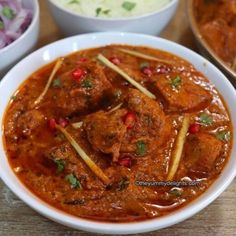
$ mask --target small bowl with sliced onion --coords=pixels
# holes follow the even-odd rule
[[[178,5],[178,0],[124,0],[109,1],[89,0],[75,0],[71,1],[63,0],[48,0],[49,7],[56,22],[65,35],[70,36],[83,33],[113,31],[141,33],[153,35],[158,35],[167,25],[175,13]]]
[[[0,59],[0,76],[7,72],[8,69],[34,48],[38,39],[39,27],[39,6],[37,0],[5,0],[0,2]]]
[[[236,91],[225,76],[209,61],[185,47],[161,38],[138,34],[113,32],[87,34],[67,38],[46,46],[34,52],[25,58],[7,73],[0,84],[0,121],[1,127],[0,154],[0,175],[5,184],[25,203],[44,216],[66,226],[95,233],[116,234],[131,234],[152,231],[171,226],[189,218],[203,209],[216,199],[230,184],[236,175],[236,143],[234,137],[236,130]],[[123,132],[122,143],[118,139],[118,156],[102,145],[109,145],[116,132]],[[181,188],[168,189],[163,194],[163,185],[144,186],[140,184],[179,184],[190,184]],[[95,102],[94,95],[104,97],[103,91],[111,92],[112,99],[101,102]],[[139,178],[123,178],[136,173]],[[107,141],[108,130],[112,134]],[[128,142],[131,135],[136,138]],[[22,145],[29,141],[29,146]],[[56,189],[48,190],[53,185]],[[155,145],[151,146],[150,139]]]

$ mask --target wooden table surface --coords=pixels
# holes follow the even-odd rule
[[[72,235],[80,235],[87,236],[92,234],[81,231],[77,231],[60,225],[49,220],[41,216],[26,205],[13,194],[0,180],[0,236],[17,235],[17,236],[38,235],[53,235],[58,236],[63,235],[67,236]],[[202,236],[207,235],[221,236],[236,235],[236,180],[234,180],[232,184],[228,188],[220,197],[209,206],[193,217],[181,223],[169,228],[143,235],[165,235],[169,236],[180,235]],[[188,24],[186,13],[186,0],[180,0],[180,4],[177,12],[175,16],[164,32],[160,35],[163,37],[172,40],[196,50],[196,48],[193,37]],[[38,46],[39,47],[64,37],[62,35],[49,14],[45,0],[39,0],[41,8],[41,28]]]

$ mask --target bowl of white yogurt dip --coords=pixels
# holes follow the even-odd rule
[[[64,34],[68,36],[84,33],[92,32],[111,31],[143,33],[153,35],[159,35],[169,22],[175,13],[178,4],[178,0],[103,0],[48,0],[50,10],[56,22]]]

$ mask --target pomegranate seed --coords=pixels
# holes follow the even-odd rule
[[[55,119],[53,118],[52,117],[49,121],[49,127],[53,132],[56,128],[56,125],[57,123]]]
[[[124,122],[127,127],[127,129],[131,129],[134,125],[134,124],[136,117],[135,113],[133,112],[128,112],[125,117],[124,120]]]
[[[61,118],[59,119],[59,123],[64,129],[69,123],[68,119]]]
[[[113,64],[118,65],[121,63],[120,59],[117,57],[112,57],[109,59]]]
[[[193,123],[195,124],[190,125],[189,129],[189,133],[194,134],[198,133],[200,131],[201,125],[197,123]]]
[[[86,71],[82,69],[79,68],[75,69],[72,73],[73,80],[74,79],[78,81],[84,76],[87,74],[87,71]]]
[[[142,73],[148,76],[149,77],[153,75],[151,74],[153,74],[151,69],[149,67],[146,67],[142,68]]]
[[[129,168],[131,167],[132,162],[130,158],[128,157],[124,158],[123,158],[119,160],[118,161],[119,165]]]

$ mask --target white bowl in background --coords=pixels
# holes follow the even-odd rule
[[[236,108],[235,104],[236,98],[236,92],[230,83],[222,73],[212,64],[203,57],[184,47],[164,39],[140,34],[122,33],[95,33],[86,35],[76,36],[61,40],[46,46],[40,49],[28,56],[11,69],[3,79],[0,84],[0,92],[1,96],[0,103],[0,122],[1,128],[0,132],[1,138],[3,134],[2,126],[3,122],[3,116],[12,95],[19,87],[30,75],[41,67],[53,61],[57,58],[77,51],[83,49],[102,46],[110,44],[117,44],[140,45],[164,50],[177,55],[189,61],[213,83],[224,98],[229,110],[233,124],[233,134],[236,134]],[[236,174],[236,142],[234,138],[232,152],[230,158],[218,179],[214,182],[206,192],[189,204],[170,214],[165,216],[144,221],[127,223],[114,223],[98,222],[73,216],[59,210],[51,206],[37,197],[24,186],[13,172],[8,162],[4,147],[2,138],[0,140],[0,174],[2,179],[9,188],[21,199],[28,205],[41,214],[57,222],[70,227],[98,233],[117,234],[128,234],[152,231],[173,225],[186,219],[197,213],[208,205],[220,195],[230,184]]]
[[[12,66],[18,61],[22,58],[33,49],[36,44],[38,39],[39,27],[39,9],[38,0],[22,0],[23,6],[28,9],[31,9],[33,13],[33,17],[31,23],[26,31],[17,39],[13,42],[7,46],[1,49],[0,50],[0,79],[7,71]]]
[[[111,18],[107,19],[95,17],[82,16],[67,9],[62,7],[56,3],[52,0],[48,0],[50,10],[56,22],[65,35],[69,36],[83,33],[98,32],[109,31],[130,32],[147,34],[154,35],[158,35],[166,26],[173,16],[177,8],[178,0],[172,0],[165,6],[159,10],[152,13],[147,14],[140,16],[117,18]]]

